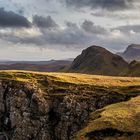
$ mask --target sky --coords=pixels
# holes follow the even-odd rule
[[[39,60],[62,59],[73,58],[80,54],[82,50],[90,46],[95,45],[101,46],[106,48],[115,53],[123,51],[128,45],[133,44],[140,44],[140,4],[139,0],[0,0],[0,60],[32,60],[36,61]]]

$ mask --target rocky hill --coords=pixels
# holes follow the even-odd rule
[[[138,61],[134,61],[136,60],[132,61],[129,65],[128,72],[126,72],[126,75],[132,76],[136,76],[140,77],[140,62]]]
[[[82,54],[77,57],[76,58],[73,62],[69,70],[71,72],[77,72],[86,73],[102,75],[119,75],[121,72],[126,70],[128,66],[127,61],[126,63],[124,59],[119,56],[110,52],[104,48],[97,46],[92,46],[88,48],[84,50],[83,50]]]
[[[14,71],[0,71],[0,139],[3,140],[70,140],[74,139],[85,140],[83,139],[89,140],[93,139],[97,140],[101,139],[112,138],[111,140],[114,140],[116,137],[121,139],[126,138],[134,139],[140,136],[140,115],[140,106],[139,102],[140,90],[140,78],[115,77],[99,76],[69,73],[42,73],[36,72]],[[85,128],[87,125],[88,129]]]
[[[130,62],[131,61],[135,60],[140,61],[140,45],[136,44],[132,44],[128,46],[126,50],[122,53],[119,53],[119,55],[123,57],[125,59]]]

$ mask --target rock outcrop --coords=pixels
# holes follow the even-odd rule
[[[114,88],[102,87],[87,85],[74,84],[56,80],[54,81],[51,76],[40,75],[30,74],[26,73],[26,75],[19,72],[20,77],[16,77],[16,80],[10,79],[11,74],[7,75],[5,74],[1,77],[0,86],[0,139],[3,140],[71,140],[76,133],[82,128],[83,128],[87,120],[89,119],[90,113],[102,108],[106,106],[111,104],[129,100],[129,99],[138,95],[139,93],[139,87],[135,86],[131,87],[126,87],[118,89]],[[27,75],[32,81],[32,82],[20,80]],[[15,75],[11,76],[15,79]]]

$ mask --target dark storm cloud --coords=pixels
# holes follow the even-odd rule
[[[84,31],[75,24],[70,22],[67,22],[66,24],[66,28],[64,29],[58,28],[55,30],[40,30],[42,31],[42,35],[38,36],[39,37],[23,38],[21,39],[22,43],[30,43],[38,45],[44,45],[48,44],[55,45],[72,46],[75,45],[82,44],[86,43],[89,39],[89,36],[86,35]]]
[[[103,34],[107,33],[107,30],[104,28],[98,25],[95,25],[92,21],[86,20],[82,23],[81,27],[87,32],[95,34]]]
[[[20,38],[20,41],[23,43],[27,44],[29,43],[39,45],[43,45],[47,44],[58,45],[68,46],[81,45],[91,42],[91,40],[93,41],[98,38],[97,35],[104,35],[108,33],[107,30],[100,26],[94,25],[94,23],[90,21],[85,20],[79,27],[76,23],[70,22],[66,22],[66,27],[64,28],[63,29],[58,26],[58,28],[56,28],[53,30],[48,30],[43,28],[43,30],[39,30],[42,32],[42,35],[36,37],[32,37],[26,38],[28,37],[22,38]]]
[[[89,7],[93,9],[98,8],[100,8],[108,10],[116,10],[125,9],[133,7],[133,1],[135,0],[65,0],[67,5],[69,6],[73,6],[78,8],[85,7]]]
[[[45,47],[51,48],[53,45],[54,49],[56,46],[57,48],[60,47],[60,49],[65,48],[73,49],[74,48],[80,48],[91,45],[96,44],[100,45],[104,44],[104,46],[109,47],[115,50],[119,49],[127,44],[134,42],[139,42],[139,40],[140,34],[135,35],[135,39],[132,31],[132,33],[129,31],[133,30],[134,32],[137,31],[137,33],[140,33],[140,26],[138,25],[131,25],[122,26],[110,29],[104,29],[104,28],[100,26],[96,27],[91,21],[87,21],[85,20],[82,24],[78,26],[77,24],[71,22],[67,22],[65,28],[59,28],[52,30],[50,30],[43,28],[43,30],[39,30],[42,34],[37,35],[33,36],[29,36],[27,35],[23,36],[19,34],[13,34],[13,32],[6,34],[8,33],[1,33],[0,36],[1,39],[11,42],[15,44],[19,43],[20,44],[27,44],[27,47],[30,43],[31,44],[35,45],[41,48],[47,46]],[[115,33],[115,37],[114,34],[115,32],[116,34],[116,30],[120,30],[120,35],[117,34],[117,37]],[[99,29],[107,31],[107,32],[101,34],[100,30]],[[85,25],[89,25],[87,24],[93,25],[89,28],[88,29]],[[90,32],[91,28],[94,31]],[[120,46],[120,48],[117,47]],[[83,25],[85,26],[84,28]],[[96,30],[96,34],[95,32]],[[123,32],[123,36],[122,34]]]
[[[17,14],[11,11],[8,12],[3,9],[5,8],[0,8],[0,27],[30,27],[31,23],[23,16]]]
[[[54,20],[53,20],[51,16],[49,16],[45,17],[36,15],[34,16],[33,17],[33,24],[40,28],[48,28],[49,29],[53,28],[57,28],[58,26]]]
[[[66,23],[65,23],[68,28],[77,28],[77,24],[72,22],[67,21]]]

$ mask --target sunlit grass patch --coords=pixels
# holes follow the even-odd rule
[[[45,72],[41,72],[23,71],[19,71],[14,70],[10,71],[0,71],[0,79],[13,79],[21,81],[36,81],[43,80],[45,77],[53,81],[64,82],[76,84],[83,84],[99,86],[111,87],[116,86],[114,87],[120,86],[118,87],[129,86],[136,86],[140,85],[140,78],[136,77],[119,77],[107,76],[91,75],[75,73],[61,73]]]

